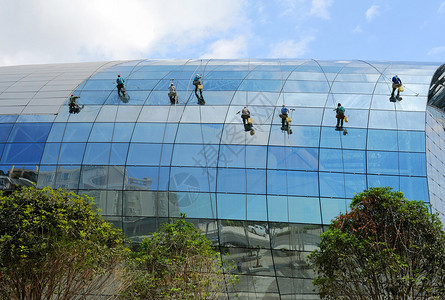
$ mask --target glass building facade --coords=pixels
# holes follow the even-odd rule
[[[137,242],[157,229],[160,224],[183,213],[225,254],[222,260],[235,263],[241,282],[227,292],[229,299],[237,295],[242,299],[319,299],[312,284],[313,273],[306,263],[306,256],[316,248],[321,233],[335,216],[346,211],[354,194],[373,186],[390,186],[403,192],[407,198],[431,203],[433,211],[445,216],[444,120],[443,65],[435,63],[295,60],[147,60],[6,67],[0,67],[0,187],[8,191],[19,185],[51,186],[93,196],[103,216]],[[397,73],[405,86],[401,101],[390,102],[391,79]],[[336,130],[335,108],[339,102],[344,106],[349,120],[344,126],[347,131]],[[201,74],[206,105],[198,105],[192,80],[197,73]],[[283,104],[290,108],[292,135],[281,129],[280,110]],[[239,113],[245,105],[250,109],[255,134],[245,130]],[[77,114],[70,114],[67,106],[70,94],[80,96],[77,102],[85,107]],[[124,78],[128,97],[118,97],[115,82],[118,73]],[[171,78],[176,86],[179,102],[172,106],[167,95]]]

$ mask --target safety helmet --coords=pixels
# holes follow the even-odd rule
[[[119,77],[120,77],[120,75],[116,75]]]
[[[198,74],[195,75],[198,77],[200,77],[200,75]]]

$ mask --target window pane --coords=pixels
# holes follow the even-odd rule
[[[128,166],[126,169],[126,175],[124,185],[124,189],[131,190],[160,190],[164,191],[167,190],[169,177],[168,174],[169,168],[149,167],[132,166]]]
[[[274,196],[268,195],[267,198],[269,221],[284,222],[288,222],[289,220],[289,216],[287,196]]]
[[[320,209],[320,202],[318,198],[302,197],[288,197],[289,209],[289,222],[300,223],[318,224],[321,222]]]
[[[111,146],[110,165],[124,165],[126,162],[128,152],[129,144],[130,143],[112,143]]]
[[[9,142],[45,142],[51,128],[51,123],[16,123],[11,132],[8,139]]]
[[[109,164],[110,151],[111,145],[110,143],[88,143],[86,147],[85,155],[84,159],[83,164],[98,165],[105,165]]]
[[[114,124],[112,123],[94,123],[91,133],[89,137],[89,141],[96,142],[110,142],[112,137]]]
[[[169,204],[170,212],[170,216],[179,217],[181,212],[187,214],[187,218],[207,218],[216,219],[216,200],[215,194],[211,193],[204,193],[182,192],[171,192],[169,195],[170,206]]]
[[[114,123],[113,143],[114,142],[129,142],[133,133],[133,128],[134,130],[135,124],[133,123]]]
[[[368,188],[371,187],[390,187],[394,189],[392,190],[398,191],[400,190],[399,177],[400,176],[392,176],[372,175],[368,175]]]
[[[225,193],[246,193],[246,184],[247,180],[246,175],[246,169],[241,169],[219,168],[217,175],[218,179],[217,184],[217,191]]]
[[[247,200],[246,198],[247,204],[247,219],[250,220],[267,220],[266,195],[247,195]]]
[[[92,124],[93,123],[68,123],[66,127],[65,132],[63,139],[64,142],[86,142],[88,139],[91,130]]]
[[[33,165],[35,164],[39,164],[41,159],[44,147],[44,143],[14,143],[10,144],[6,144],[4,148],[1,160],[1,163],[6,164],[15,164],[13,165],[22,164],[29,164]]]
[[[59,155],[60,147],[60,143],[46,143],[41,162],[41,164],[57,164]]]
[[[215,192],[216,170],[213,168],[207,168],[185,167],[184,168],[178,167],[172,167],[170,177],[170,191],[205,192]]]
[[[131,143],[129,149],[127,164],[130,165],[151,165],[155,166],[160,165],[160,161],[162,150],[162,144],[147,144]]]
[[[326,197],[345,198],[345,179],[343,173],[331,173],[319,172],[320,188],[320,197]]]
[[[55,188],[69,189],[74,190],[78,188],[80,175],[80,170],[81,170],[80,166],[59,166],[57,169],[56,177],[56,181]]]
[[[225,219],[246,220],[246,208],[245,195],[233,194],[223,194],[217,194],[218,219]]]
[[[401,175],[414,176],[426,176],[426,166],[425,153],[415,153],[403,152],[399,152],[399,156],[400,172]]]
[[[399,150],[402,151],[420,152],[424,152],[425,150],[425,134],[424,132],[416,131],[399,131],[398,134]]]
[[[66,125],[66,123],[53,123],[52,127],[47,139],[47,142],[61,142],[62,140]]]
[[[221,138],[222,128],[222,124],[180,124],[178,130],[176,139],[176,143],[194,143],[219,144]]]
[[[398,149],[397,138],[398,132],[393,130],[375,130],[369,129],[368,134],[368,150],[382,150],[397,151]]]
[[[322,220],[323,224],[328,224],[335,218],[341,214],[346,212],[350,202],[344,199],[336,199],[328,198],[330,199],[322,198],[321,197],[322,215]]]
[[[61,147],[59,158],[59,164],[81,164],[82,162],[85,149],[85,143],[63,143]]]
[[[13,125],[14,124],[0,124],[0,142],[6,142],[8,138],[10,132]]]
[[[282,169],[305,170],[316,171],[318,168],[318,153],[317,149],[313,148],[282,147],[269,147],[268,158],[268,169]]]
[[[377,174],[390,174],[397,175],[399,174],[398,153],[396,152],[369,151],[368,151],[367,158],[368,169],[368,173]]]
[[[216,167],[218,151],[219,145],[207,145],[185,144],[175,144],[173,153],[172,162],[172,166],[196,166],[205,167],[207,166]]]
[[[400,176],[400,189],[404,194],[407,199],[412,200],[421,200],[425,202],[429,202],[428,190],[427,179],[424,177],[408,177]]]
[[[291,171],[268,170],[267,175],[267,193],[270,194],[284,195],[307,196],[318,196],[318,179],[317,172]]]

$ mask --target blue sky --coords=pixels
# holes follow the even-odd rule
[[[0,66],[8,65],[137,59],[226,58],[269,58],[326,59],[347,59],[396,61],[445,62],[445,0],[397,0],[393,1],[341,0],[170,0],[0,0],[0,24],[3,28],[0,49]]]

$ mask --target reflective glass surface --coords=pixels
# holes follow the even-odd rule
[[[316,248],[325,225],[341,213],[346,212],[355,194],[374,186],[389,186],[404,193],[407,198],[432,203],[432,211],[445,216],[444,113],[437,104],[440,98],[428,99],[431,80],[440,64],[382,62],[257,59],[225,60],[204,59],[200,60],[145,60],[33,66],[0,68],[0,170],[5,178],[20,173],[22,183],[66,189],[93,197],[104,218],[118,227],[135,242],[139,242],[165,222],[186,212],[188,218],[222,252],[224,263],[234,263],[241,282],[228,290],[229,297],[256,299],[317,299],[311,279],[315,276],[305,259]],[[406,88],[401,101],[389,102],[393,72],[401,77]],[[192,82],[197,73],[202,75],[204,104],[199,106]],[[118,73],[125,79],[128,97],[119,97],[114,83]],[[349,120],[338,130],[335,109],[340,101]],[[70,94],[80,96],[77,102],[85,107],[78,113],[69,113],[68,104]],[[178,102],[172,105],[168,97],[170,78],[176,86]],[[281,109],[284,104],[289,109],[290,127],[282,127]],[[244,126],[241,111],[246,106],[249,110],[253,126]],[[435,103],[435,108],[426,105],[429,99]]]

